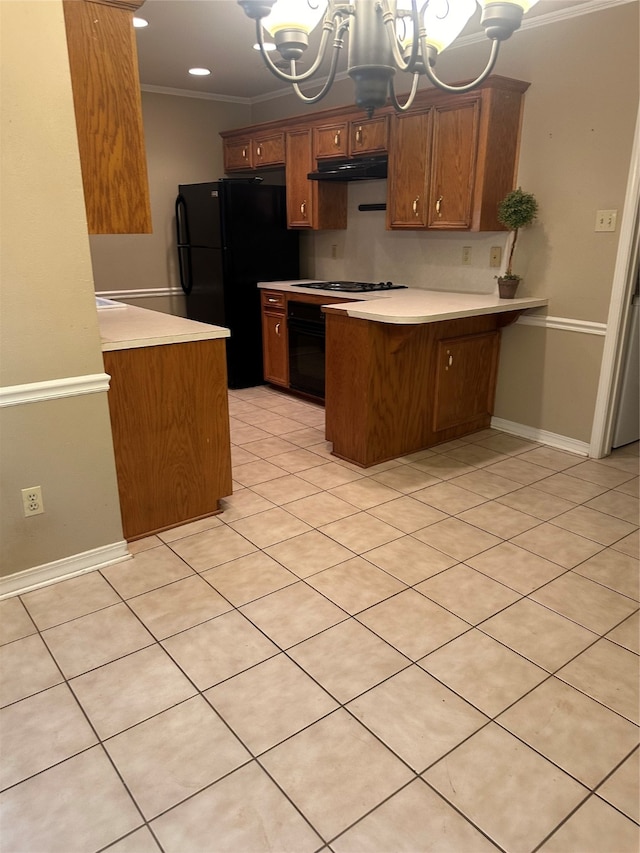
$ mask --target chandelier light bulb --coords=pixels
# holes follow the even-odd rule
[[[440,53],[448,47],[459,35],[473,14],[476,8],[476,0],[430,0],[424,13],[423,22],[426,33],[426,43]]]

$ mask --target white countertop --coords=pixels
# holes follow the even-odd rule
[[[230,333],[227,328],[194,321],[172,315],[119,303],[98,307],[98,319],[103,351],[109,351],[224,338],[229,337]]]
[[[259,287],[295,293],[326,295],[358,300],[331,306],[331,312],[344,312],[350,317],[385,323],[400,324],[420,324],[473,316],[522,310],[547,306],[547,298],[528,298],[500,299],[497,294],[479,294],[430,290],[415,288],[352,294],[336,291],[301,287],[296,285],[312,282],[316,280],[298,280],[300,281],[260,282]]]

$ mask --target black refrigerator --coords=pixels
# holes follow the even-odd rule
[[[230,388],[245,388],[263,383],[260,295],[256,282],[299,279],[299,253],[298,232],[287,230],[285,186],[266,185],[255,178],[241,179],[222,179],[216,182],[180,185],[175,207],[179,274],[186,301],[188,318],[229,328],[231,333],[227,341],[228,384]]]

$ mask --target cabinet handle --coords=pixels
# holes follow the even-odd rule
[[[262,157],[262,147],[260,143],[257,147],[256,152],[256,153],[258,157]]]
[[[453,357],[450,351],[447,351],[447,357],[448,355],[447,364],[445,367],[445,371],[448,371],[449,367],[451,367],[453,363]]]
[[[341,132],[337,131],[334,137],[334,143],[335,147],[339,147],[340,145],[340,140]]]
[[[363,131],[361,126],[356,129],[355,139],[357,143],[362,143],[363,135]]]
[[[266,300],[270,303],[275,303],[279,302],[279,300],[278,298],[270,297]]]
[[[279,321],[275,326],[275,334],[278,336],[280,336],[280,330],[281,324]]]
[[[442,216],[441,210],[441,206],[443,199],[443,195],[439,196],[436,202],[435,209],[436,207],[436,212],[439,218],[443,217]]]
[[[242,148],[242,158],[246,160],[247,158],[248,160],[248,150],[246,146]]]
[[[412,204],[412,208],[413,212],[416,217],[419,215],[418,207],[420,198],[420,196],[417,196],[414,200]]]
[[[306,208],[307,204],[306,200],[301,203],[300,208],[300,213],[303,218],[306,218]]]

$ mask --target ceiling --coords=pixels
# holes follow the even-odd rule
[[[289,85],[281,82],[266,69],[258,52],[251,48],[255,38],[255,23],[246,16],[236,0],[147,0],[136,14],[148,20],[149,27],[136,30],[141,84],[145,87],[157,87],[232,98],[254,98],[287,89]],[[526,17],[553,16],[579,8],[580,12],[615,4],[626,0],[541,0]],[[471,36],[481,32],[478,9],[461,36]],[[195,66],[208,68],[213,72],[207,77],[194,77],[188,74],[188,69]],[[313,57],[311,45],[309,49],[310,61]],[[346,49],[342,63],[346,66]]]

